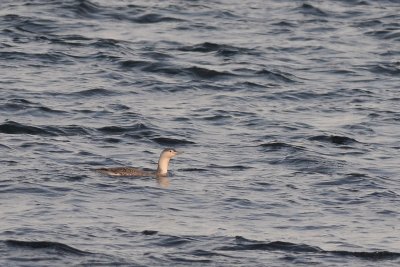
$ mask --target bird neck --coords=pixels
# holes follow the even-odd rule
[[[170,158],[164,157],[161,156],[158,163],[157,174],[158,175],[167,175]]]

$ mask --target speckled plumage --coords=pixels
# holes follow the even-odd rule
[[[131,167],[116,167],[112,168],[103,168],[95,170],[101,173],[113,176],[155,176],[156,174],[156,172],[142,170],[142,169]]]

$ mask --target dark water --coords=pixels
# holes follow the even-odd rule
[[[230,1],[145,1],[10,0],[1,2],[0,17],[0,149],[1,153],[0,204],[0,266],[367,266],[398,266],[400,262],[400,2],[395,0],[307,1]],[[186,152],[172,161],[172,178],[159,184],[154,178],[111,178],[90,171],[96,167],[128,165],[153,168],[163,147],[174,147]]]

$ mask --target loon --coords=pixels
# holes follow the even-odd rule
[[[134,176],[139,177],[149,176],[164,177],[168,176],[168,167],[170,159],[174,157],[179,154],[184,153],[171,148],[166,148],[161,152],[160,157],[158,163],[158,167],[156,171],[149,171],[138,168],[130,167],[122,167],[104,168],[96,169],[97,172],[113,176]]]

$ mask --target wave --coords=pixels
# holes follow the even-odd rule
[[[11,240],[0,241],[0,244],[4,253],[4,245],[8,251],[6,254],[2,254],[2,264],[8,266],[139,266],[130,260],[128,261],[119,257],[101,253],[96,253],[85,250],[78,249],[69,245],[60,242],[46,241],[28,241],[9,239]]]
[[[163,137],[155,137],[157,138],[152,138],[153,141],[161,145],[168,146],[183,145],[190,144],[194,144],[196,143],[188,140],[182,139],[167,138]]]
[[[270,70],[264,69],[256,72],[257,75],[261,75],[269,79],[270,80],[277,82],[293,83],[297,82],[297,77],[289,73],[284,72],[277,70],[272,71]]]
[[[128,5],[123,9],[116,7],[109,7],[96,3],[86,0],[80,0],[71,5],[67,6],[66,7],[79,17],[83,18],[98,19],[110,19],[122,21],[128,21],[141,24],[161,23],[162,22],[166,23],[171,22],[180,22],[184,20],[176,17],[170,16],[166,16],[162,14],[156,13],[146,13],[146,8],[135,5]]]
[[[103,8],[99,5],[89,1],[85,0],[76,1],[76,3],[79,3],[74,7],[73,7],[75,12],[80,16],[83,17],[89,17],[89,18],[93,17],[97,14],[99,14],[104,11],[104,8]]]
[[[289,256],[300,259],[305,256],[310,257],[316,257],[320,259],[325,255],[336,260],[344,258],[355,258],[382,264],[387,261],[399,260],[400,253],[385,250],[363,251],[337,250],[325,250],[317,246],[301,243],[296,243],[285,241],[261,241],[248,239],[241,236],[232,237],[214,236],[188,236],[166,235],[154,230],[144,230],[140,232],[129,231],[119,228],[115,230],[127,238],[131,238],[136,239],[140,236],[146,240],[151,239],[151,251],[156,247],[173,249],[178,247],[180,251],[173,254],[172,258],[169,252],[165,253],[158,251],[157,259],[164,262],[165,267],[166,259],[170,265],[175,265],[180,263],[199,262],[217,263],[232,258],[240,261],[240,256],[236,252],[245,252],[247,254],[253,251],[258,255],[262,252],[278,252],[280,256],[282,252]],[[35,258],[39,259],[37,251],[43,251],[47,256],[40,259],[43,261],[67,259],[69,257],[79,257],[80,261],[88,263],[101,263],[111,265],[111,263],[123,265],[130,262],[130,266],[135,265],[128,259],[124,259],[113,256],[77,248],[71,246],[60,242],[44,241],[26,241],[9,239],[1,242],[11,250],[16,248],[20,250],[35,251]],[[152,261],[154,257],[153,253],[146,253],[148,259]],[[49,258],[50,255],[57,256],[54,258]]]
[[[227,169],[236,170],[243,171],[241,170],[251,169],[252,167],[241,165],[233,165],[229,166],[223,165],[211,164],[207,166],[207,169]]]
[[[106,138],[111,135],[119,135],[137,138],[150,137],[156,134],[153,130],[142,123],[138,123],[130,126],[105,126],[98,128],[90,128],[77,125],[59,126],[35,126],[12,121],[6,121],[0,125],[0,133],[22,135],[26,134],[28,135],[51,136],[76,136],[100,134]],[[194,142],[182,139],[182,140],[170,138],[156,137],[151,139],[157,143],[166,145],[187,144],[194,144]],[[110,143],[114,141],[119,142],[119,140],[110,140]]]
[[[207,236],[185,236],[165,235],[153,230],[145,230],[138,233],[126,233],[134,236],[140,235],[147,236],[152,236],[153,245],[164,247],[179,247],[184,259],[187,259],[191,256],[200,256],[195,260],[203,260],[203,257],[216,256],[229,258],[234,257],[230,254],[224,252],[253,251],[265,251],[290,253],[296,257],[300,258],[304,255],[310,256],[313,254],[318,257],[321,255],[327,255],[341,258],[350,257],[362,259],[368,261],[388,261],[400,259],[400,253],[385,250],[365,251],[331,250],[325,250],[319,247],[301,243],[296,243],[284,241],[261,241],[248,239],[241,236],[231,237],[215,236],[211,237]],[[174,261],[175,263],[181,260]],[[119,230],[125,232],[124,230]]]
[[[119,63],[121,69],[125,70],[138,69],[145,72],[156,73],[171,75],[177,75],[190,76],[195,78],[210,79],[225,77],[230,76],[234,76],[236,75],[227,71],[219,71],[203,67],[196,66],[186,67],[182,67],[172,64],[168,64],[164,62],[153,61],[133,60],[126,60]]]
[[[52,126],[35,126],[23,124],[17,122],[11,121],[7,121],[0,125],[0,133],[9,134],[27,134],[31,135],[50,136],[66,136],[79,135],[83,135],[90,134],[88,130],[82,127],[73,125],[69,126],[58,127]]]
[[[355,251],[333,250],[324,250],[318,247],[305,244],[298,244],[289,242],[279,241],[266,242],[250,240],[236,235],[235,240],[236,244],[223,246],[216,249],[222,251],[236,251],[251,250],[274,251],[281,251],[299,253],[309,253],[326,254],[330,254],[338,256],[349,257],[354,257],[361,258],[367,260],[371,260],[375,261],[382,260],[392,260],[400,258],[400,253],[387,251],[374,251],[370,252],[364,251]]]
[[[400,74],[400,62],[391,62],[389,63],[384,63],[368,67],[371,72],[377,74],[393,76],[398,77]]]
[[[104,140],[111,143],[117,143],[122,141],[116,138],[110,137],[108,136],[120,136],[136,138],[142,138],[146,137],[158,144],[165,145],[177,145],[196,144],[193,142],[188,140],[163,137],[151,137],[156,135],[156,132],[149,127],[142,123],[138,123],[130,126],[105,126],[97,128],[89,128],[76,125],[60,126],[34,126],[13,121],[6,121],[0,125],[0,133],[6,134],[25,135],[54,136],[75,136],[86,135],[91,136],[99,134],[105,138]]]
[[[62,65],[72,64],[73,62],[62,54],[63,53],[58,52],[38,53],[31,53],[14,51],[10,52],[6,51],[2,51],[1,53],[0,51],[0,57],[6,60],[15,61],[29,61],[34,62],[30,65],[35,66],[39,66],[39,62],[43,64],[64,64]]]
[[[58,135],[51,132],[39,127],[26,125],[22,124],[12,121],[8,121],[0,125],[0,133],[9,134],[23,134],[38,135],[51,136],[55,136]]]
[[[153,63],[154,62],[139,60],[125,60],[119,63],[121,68],[123,69],[127,69],[138,68],[146,67]]]
[[[389,40],[400,41],[400,32],[398,29],[399,26],[396,27],[398,28],[389,28],[380,30],[370,31],[366,32],[365,35],[375,37],[379,39]]]
[[[177,49],[180,51],[186,52],[190,52],[207,53],[214,52],[219,56],[229,57],[240,54],[246,54],[253,55],[258,54],[253,50],[251,49],[238,47],[230,45],[213,43],[211,42],[203,42],[205,43],[194,44],[196,45],[184,46]]]
[[[302,14],[309,15],[324,17],[326,17],[328,14],[324,11],[322,9],[318,8],[315,6],[308,3],[304,3],[299,7],[297,8]]]
[[[358,143],[358,141],[352,138],[344,136],[332,135],[318,135],[309,138],[310,141],[314,141],[325,142],[334,144],[339,145],[348,145],[356,143]]]
[[[104,134],[112,135],[117,134],[117,135],[122,134],[144,130],[149,130],[149,127],[142,123],[138,123],[132,126],[128,126],[124,127],[120,126],[106,126],[98,128],[97,131],[98,131]]]
[[[32,112],[37,116],[51,114],[55,115],[60,114],[66,114],[67,112],[45,106],[39,103],[30,102],[30,101],[23,99],[10,99],[7,103],[1,104],[0,105],[0,111],[8,112],[12,112],[13,116],[16,112],[28,114],[32,114]]]
[[[358,185],[362,184],[366,185],[370,190],[373,183],[368,175],[360,173],[349,173],[342,177],[335,179],[331,178],[327,181],[318,182],[313,185],[318,186],[332,186],[351,185]]]
[[[29,241],[11,240],[7,240],[5,241],[4,241],[7,246],[14,247],[29,249],[44,249],[56,251],[56,252],[64,254],[84,255],[93,254],[91,253],[86,251],[80,250],[62,243],[57,242],[41,241]]]
[[[145,235],[155,235],[159,232],[158,231],[150,230],[146,230],[142,231],[142,234]]]
[[[160,14],[151,13],[149,14],[145,14],[131,19],[131,21],[138,23],[148,24],[149,23],[171,22],[180,22],[183,20],[173,17],[160,15]]]
[[[205,172],[209,171],[208,169],[204,168],[182,168],[184,169],[179,169],[179,171],[190,172],[194,172],[198,173],[199,172]]]
[[[185,71],[185,72],[199,78],[211,79],[214,78],[228,76],[234,76],[234,74],[224,71],[220,71],[214,70],[207,68],[195,66],[184,69],[186,70]]]
[[[100,88],[97,88],[93,89],[88,89],[70,93],[69,95],[74,96],[88,97],[101,96],[111,96],[116,94],[114,91],[106,89]]]
[[[274,141],[273,142],[265,143],[258,145],[260,147],[267,151],[287,150],[295,151],[299,151],[304,150],[304,148],[300,146],[296,145],[292,145],[284,142]]]

